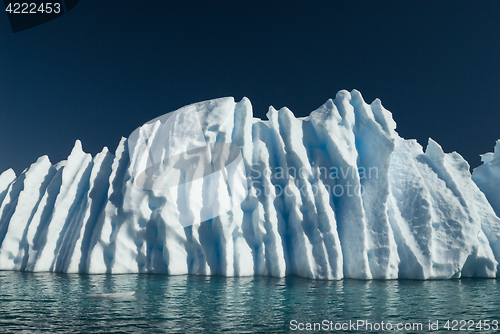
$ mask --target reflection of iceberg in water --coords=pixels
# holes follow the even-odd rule
[[[128,301],[135,300],[135,291],[131,291],[132,292],[107,293],[97,294],[91,294],[87,295],[88,297],[101,300],[122,301]]]

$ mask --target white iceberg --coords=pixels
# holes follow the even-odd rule
[[[397,125],[378,99],[368,105],[356,90],[342,92],[306,117],[297,119],[289,109],[269,109],[267,122],[253,117],[250,101],[245,98],[236,103],[233,98],[223,98],[194,104],[149,122],[121,141],[114,156],[105,149],[94,157],[84,153],[78,140],[66,162],[54,165],[44,156],[17,177],[11,169],[0,175],[0,270],[51,271],[74,273],[150,273],[240,276],[257,275],[278,276],[293,275],[321,279],[341,279],[345,277],[364,279],[444,279],[460,277],[500,277],[500,197],[497,190],[500,185],[500,143],[493,153],[483,156],[483,163],[471,176],[467,162],[457,153],[446,154],[431,138],[425,150],[414,140],[401,139],[395,130]]]

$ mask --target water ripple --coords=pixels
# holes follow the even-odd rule
[[[296,277],[280,278],[257,277],[237,278],[194,276],[130,275],[72,275],[41,273],[0,272],[0,332],[44,333],[48,332],[115,333],[188,333],[192,332],[279,333],[290,333],[290,322],[294,320],[298,323],[320,323],[325,320],[334,323],[362,320],[377,323],[420,322],[427,327],[430,320],[444,325],[446,320],[499,320],[500,302],[496,296],[500,295],[500,285],[497,280],[469,279],[442,281],[413,281],[409,280],[373,281],[346,280],[340,281],[315,281]]]

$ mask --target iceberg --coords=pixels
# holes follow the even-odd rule
[[[106,148],[94,157],[84,152],[78,140],[67,160],[54,165],[44,155],[17,177],[12,169],[0,174],[0,270],[41,271],[73,273],[147,273],[240,276],[260,275],[280,277],[294,275],[316,279],[446,279],[464,277],[500,277],[500,197],[497,190],[500,185],[500,140],[494,152],[483,155],[483,164],[470,173],[468,163],[457,153],[444,153],[438,143],[430,139],[425,150],[416,141],[401,138],[396,131],[396,123],[378,99],[368,105],[357,90],[340,92],[306,117],[298,118],[286,107],[279,110],[270,107],[265,120],[254,118],[250,101],[246,97],[237,103],[233,98],[223,98],[192,104],[144,124],[127,138],[122,138],[114,155]]]

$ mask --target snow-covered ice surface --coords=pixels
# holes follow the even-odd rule
[[[305,118],[296,118],[288,108],[269,109],[267,122],[253,117],[251,102],[245,98],[236,103],[233,98],[223,98],[194,104],[177,110],[177,120],[148,122],[128,139],[122,139],[114,155],[105,149],[94,157],[84,152],[78,140],[67,161],[53,165],[45,155],[17,177],[11,169],[0,174],[0,270],[10,270],[103,273],[134,273],[138,272],[237,276],[256,275],[283,276],[292,274],[316,279],[339,279],[346,277],[364,279],[444,279],[460,277],[500,277],[500,245],[500,140],[494,151],[483,156],[483,164],[470,175],[468,163],[457,153],[445,153],[431,138],[425,150],[415,141],[398,137],[394,120],[378,99],[368,105],[355,90],[343,91]],[[231,164],[217,166],[210,180],[190,178],[191,184],[182,178],[169,187],[156,186],[157,179],[143,179],[151,151],[161,159],[181,153],[189,149],[199,149],[211,142],[212,158],[218,144],[235,145],[238,149]],[[187,110],[198,116],[200,127],[186,139],[177,132],[176,124],[195,124],[181,113]],[[244,180],[236,179],[243,170]],[[237,187],[244,184],[244,192]]]

